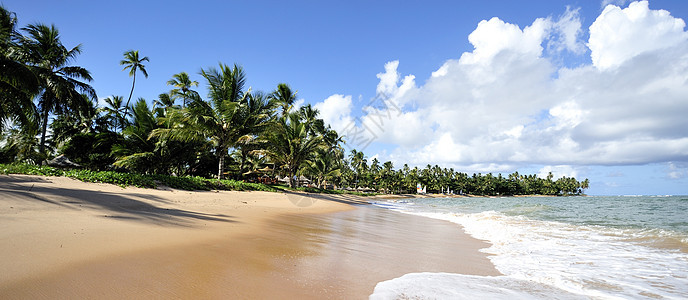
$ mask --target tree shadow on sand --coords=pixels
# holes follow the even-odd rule
[[[13,176],[3,176],[0,180],[0,199],[17,201],[36,200],[46,204],[59,206],[66,209],[79,210],[87,209],[105,212],[102,216],[123,220],[149,223],[159,225],[172,225],[193,227],[195,221],[238,222],[233,220],[231,216],[220,214],[210,214],[180,209],[159,207],[149,202],[170,203],[166,199],[153,195],[141,193],[134,193],[118,194],[93,190],[38,186],[31,184],[32,179],[22,178],[17,178]],[[38,177],[36,182],[46,182]]]
[[[368,200],[361,196],[346,194],[324,194],[310,193],[295,191],[283,190],[282,193],[286,194],[288,199],[296,206],[301,207],[307,207],[314,204],[317,200],[321,200],[337,202],[352,205],[369,205]]]

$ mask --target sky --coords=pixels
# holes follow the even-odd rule
[[[202,96],[207,92],[199,71],[223,64],[240,64],[247,73],[247,83],[253,91],[271,92],[281,82],[297,90],[300,103],[313,105],[321,111],[321,117],[348,140],[345,150],[363,150],[369,160],[392,161],[395,167],[437,165],[468,173],[548,174],[590,179],[589,195],[688,195],[688,34],[685,21],[688,17],[688,0],[616,1],[553,0],[549,1],[268,1],[52,1],[0,0],[4,7],[17,14],[21,26],[38,22],[56,25],[67,48],[82,44],[82,54],[72,63],[89,69],[94,77],[92,84],[101,100],[112,95],[128,96],[132,80],[119,64],[126,50],[136,50],[151,60],[145,64],[149,78],[138,75],[133,98],[144,97],[149,103],[172,88],[165,83],[175,74],[184,71],[201,84],[198,89]]]

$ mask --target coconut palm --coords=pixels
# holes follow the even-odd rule
[[[153,109],[157,117],[163,117],[167,116],[170,109],[177,109],[180,107],[174,104],[174,100],[172,98],[169,93],[161,93],[156,100],[153,101]]]
[[[291,111],[296,100],[296,92],[292,92],[291,88],[286,84],[280,83],[275,91],[272,92],[269,97],[272,100],[278,103],[281,108],[281,114],[285,115]]]
[[[239,154],[241,158],[239,161],[239,170],[243,170],[248,157],[254,156],[261,153],[266,146],[265,141],[260,138],[272,123],[274,115],[275,102],[270,100],[262,93],[257,92],[247,94],[245,103],[239,106],[235,119],[235,123],[239,128],[241,138],[235,143],[234,147],[238,149]]]
[[[313,108],[311,104],[307,104],[309,105],[302,106],[299,111],[305,121],[309,123],[309,133],[313,135],[321,135],[325,133],[325,124],[323,120],[318,118],[319,110],[315,108]]]
[[[192,87],[198,86],[198,82],[191,80],[186,72],[182,72],[174,75],[173,74],[173,78],[167,81],[167,85],[171,85],[175,88],[170,91],[170,95],[176,98],[178,97],[182,99],[182,107],[186,106],[188,101],[195,95],[199,94],[195,91],[191,90]]]
[[[15,119],[28,130],[28,125],[36,125],[37,116],[35,107],[32,100],[34,96],[38,91],[38,80],[31,70],[28,65],[21,61],[22,58],[18,49],[18,43],[20,36],[16,29],[17,20],[16,15],[8,11],[0,5],[0,132],[2,132],[4,123],[2,121],[9,118]],[[35,132],[35,128],[29,131]]]
[[[201,74],[208,82],[210,102],[203,101],[200,97],[192,96],[191,101],[185,109],[173,110],[163,121],[171,124],[170,128],[161,128],[153,131],[150,137],[183,141],[204,141],[208,139],[212,141],[218,161],[217,178],[223,178],[225,160],[230,148],[235,146],[241,141],[250,139],[255,135],[253,123],[247,121],[246,111],[248,110],[250,93],[244,92],[245,74],[242,68],[236,65],[232,67],[220,63],[219,69],[211,68],[206,70],[202,69]]]
[[[315,150],[322,146],[322,136],[314,135],[309,134],[310,130],[310,123],[306,121],[299,112],[292,112],[279,118],[275,125],[266,134],[265,138],[268,142],[267,152],[273,162],[285,169],[290,179],[289,186],[292,187],[296,184],[294,177],[298,170],[313,157]]]
[[[2,138],[2,142],[0,148],[0,162],[6,163],[19,161],[36,164],[40,162],[40,156],[36,148],[38,142],[35,135],[28,132],[17,126],[12,126],[0,135]]]
[[[322,188],[324,184],[331,181],[337,177],[341,175],[341,170],[340,166],[337,162],[337,159],[334,157],[324,149],[319,149],[316,153],[315,157],[307,163],[305,170],[306,172],[315,176],[316,184],[317,188]]]
[[[137,71],[140,71],[147,79],[148,75],[145,66],[142,62],[148,62],[149,58],[147,56],[139,59],[139,54],[138,50],[129,50],[122,55],[124,55],[124,59],[120,61],[120,65],[124,66],[123,70],[129,70],[129,76],[133,77],[132,87],[130,93],[130,94],[125,106],[125,111],[128,112],[128,109],[131,98],[132,97],[135,85]]]
[[[103,100],[108,105],[100,109],[105,113],[105,117],[107,118],[113,129],[112,132],[122,131],[126,126],[128,122],[127,119],[130,115],[126,107],[122,106],[123,102],[123,96],[111,96]]]
[[[143,173],[153,173],[160,168],[162,161],[161,157],[155,153],[156,145],[155,141],[149,138],[150,134],[158,125],[152,112],[143,98],[139,98],[132,109],[133,117],[133,123],[122,131],[125,138],[124,143],[113,147],[113,154],[118,157],[114,165],[127,168],[130,170]]]
[[[61,113],[80,110],[88,105],[86,99],[97,99],[95,90],[88,84],[79,80],[91,81],[92,78],[89,71],[82,67],[68,65],[81,51],[81,44],[69,50],[60,41],[59,32],[55,26],[38,23],[29,25],[22,29],[29,35],[22,38],[20,44],[22,54],[29,63],[33,72],[38,79],[40,90],[38,100],[38,108],[41,119],[41,135],[39,151],[43,154],[45,146],[46,131],[48,123],[48,118],[51,113]],[[82,97],[83,92],[88,98]]]
[[[352,149],[349,156],[349,160],[351,168],[355,175],[354,181],[354,185],[357,189],[359,186],[359,180],[362,176],[364,172],[367,168],[367,159],[362,151],[358,151],[354,149]]]
[[[52,141],[56,146],[65,143],[77,134],[86,134],[107,131],[108,121],[106,117],[101,116],[99,109],[97,107],[97,103],[88,99],[86,95],[81,95],[87,99],[83,100],[88,104],[83,108],[75,113],[61,114],[54,119],[50,126],[52,133]]]

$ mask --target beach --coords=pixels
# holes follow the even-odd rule
[[[184,299],[189,298],[315,298],[366,299],[378,282],[394,279],[408,273],[441,272],[488,276],[500,274],[480,249],[490,247],[487,243],[474,239],[450,222],[403,214],[370,206],[366,197],[343,195],[313,195],[297,193],[241,192],[231,191],[183,191],[166,188],[150,189],[81,182],[69,178],[20,175],[0,176],[0,269],[0,295],[5,299],[44,299],[95,298],[99,299],[144,298]]]

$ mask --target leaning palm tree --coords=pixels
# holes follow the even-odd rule
[[[182,99],[182,106],[185,106],[189,103],[187,103],[193,96],[199,94],[195,91],[191,90],[192,87],[198,86],[198,81],[192,81],[189,76],[186,72],[182,72],[174,75],[173,74],[173,78],[167,81],[167,85],[171,85],[175,88],[170,91],[170,94],[174,97],[178,97]]]
[[[59,31],[53,25],[49,26],[40,23],[29,25],[22,29],[29,35],[22,38],[20,45],[22,54],[29,63],[33,72],[38,79],[40,88],[38,107],[41,119],[41,135],[39,151],[44,152],[48,118],[51,113],[62,113],[70,111],[77,111],[83,108],[88,104],[85,100],[89,98],[93,100],[97,98],[95,91],[91,86],[79,80],[91,81],[92,78],[89,71],[82,67],[68,65],[81,51],[81,44],[69,50],[60,41]],[[87,94],[87,98],[82,97],[81,93]]]
[[[141,72],[147,79],[148,75],[143,62],[149,61],[148,57],[139,58],[139,54],[138,50],[130,50],[124,53],[124,59],[120,61],[120,65],[124,66],[123,70],[129,70],[129,76],[133,77],[132,87],[130,93],[130,94],[125,106],[125,111],[129,112],[128,111],[129,104],[134,90],[137,70]]]
[[[31,125],[37,125],[37,112],[32,100],[34,96],[38,93],[38,81],[28,65],[23,60],[18,43],[21,36],[16,29],[17,20],[16,15],[8,11],[0,5],[0,133],[2,132],[5,119],[15,119],[26,129],[35,133],[36,127]]]
[[[294,187],[296,183],[294,177],[302,166],[312,158],[315,150],[322,146],[322,136],[308,134],[311,131],[308,123],[299,112],[293,112],[281,117],[271,129],[266,133],[265,137],[268,146],[267,153],[273,162],[285,169],[290,179],[289,186]]]
[[[244,92],[245,74],[242,68],[236,65],[232,67],[221,63],[219,69],[211,68],[206,70],[202,69],[201,74],[208,82],[209,95],[210,101],[206,102],[197,96],[192,96],[192,100],[185,109],[173,110],[162,121],[172,125],[168,128],[160,128],[153,131],[150,136],[186,142],[211,140],[215,148],[215,153],[218,159],[218,179],[223,178],[224,163],[230,148],[234,146],[241,140],[247,139],[252,134],[250,126],[246,126],[241,123],[243,107],[247,105],[249,94]]]

